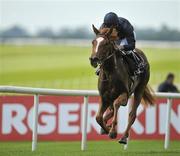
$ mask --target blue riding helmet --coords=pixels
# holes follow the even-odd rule
[[[110,12],[106,14],[104,18],[104,24],[106,27],[117,26],[119,22],[118,17],[115,13],[111,12]]]

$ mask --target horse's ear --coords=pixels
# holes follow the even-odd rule
[[[111,33],[112,35],[113,30],[113,26],[111,26],[109,30],[106,34],[107,37],[110,37]]]
[[[93,30],[96,35],[100,33],[98,29],[92,24],[92,26]]]

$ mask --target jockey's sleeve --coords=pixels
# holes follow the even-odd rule
[[[135,48],[135,38],[133,33],[131,36],[127,37],[126,38],[128,44],[126,45],[124,45],[124,50],[126,51],[130,50],[134,50]]]

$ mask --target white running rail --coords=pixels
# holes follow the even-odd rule
[[[73,96],[84,96],[83,116],[82,134],[81,149],[81,150],[85,150],[86,149],[87,135],[87,122],[88,102],[88,97],[91,96],[99,96],[99,94],[97,90],[75,90],[55,89],[37,88],[27,87],[7,86],[0,86],[0,92],[3,93],[12,93],[29,94],[33,94],[34,96],[34,105],[33,124],[32,143],[32,151],[35,151],[37,146],[37,140],[38,116],[38,111],[39,95],[54,95]],[[166,124],[165,139],[164,144],[164,148],[167,149],[169,145],[170,137],[170,123],[171,113],[172,99],[179,98],[180,98],[180,94],[178,93],[155,93],[155,96],[159,98],[167,98],[167,109]]]

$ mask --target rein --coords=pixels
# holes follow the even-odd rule
[[[111,54],[102,60],[100,61],[99,65],[102,66],[105,62],[105,61],[109,60],[112,56],[114,56],[115,68],[117,68],[117,61],[115,53],[115,50],[112,48],[110,49],[111,53],[110,51]],[[113,41],[112,44],[114,48],[115,43]],[[112,43],[110,42],[109,42],[110,44]],[[114,50],[114,51],[113,52],[113,50]]]
[[[104,62],[110,59],[114,54],[113,52],[112,54],[107,57],[101,61],[100,60],[100,65],[104,64]]]
[[[111,50],[111,54],[105,58],[101,61],[100,60],[99,66],[100,64],[100,67],[108,60],[112,57],[114,58],[115,67],[117,70],[117,59],[115,54],[115,50],[111,47],[110,52]],[[101,79],[101,81],[108,81],[109,80],[106,74],[104,75],[106,75],[106,79],[104,80]],[[114,42],[112,42],[112,43],[114,47]],[[110,44],[111,44],[111,43],[110,42]]]

